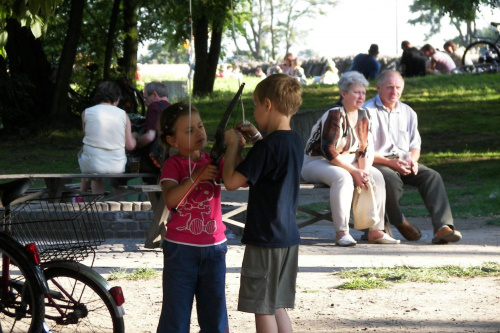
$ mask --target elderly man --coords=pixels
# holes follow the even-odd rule
[[[147,109],[143,134],[139,136],[135,133],[137,136],[137,151],[140,155],[140,172],[155,173],[159,173],[162,161],[156,156],[150,157],[151,152],[154,156],[159,146],[157,139],[157,124],[163,110],[170,106],[170,102],[168,100],[168,89],[164,83],[154,81],[145,85],[143,93],[144,98]],[[156,179],[144,179],[144,181],[149,184],[156,184]]]
[[[147,109],[144,128],[141,135],[136,132],[132,133],[136,139],[137,144],[133,154],[140,158],[139,168],[139,172],[144,173],[153,173],[159,175],[162,161],[158,160],[156,152],[163,151],[157,140],[157,124],[163,110],[170,106],[168,99],[168,88],[161,82],[154,81],[147,84],[144,89],[143,94]],[[125,178],[115,178],[110,181],[113,187],[118,188],[123,185],[126,185],[127,181]],[[142,180],[148,184],[157,184],[157,177],[147,177]],[[153,152],[153,157],[149,156]]]
[[[436,171],[418,163],[420,155],[421,140],[417,125],[417,114],[411,107],[399,101],[404,88],[404,80],[397,71],[389,70],[384,72],[378,78],[377,85],[378,95],[366,103],[365,107],[371,115],[375,154],[374,165],[383,174],[386,185],[386,214],[390,223],[394,225],[405,238],[410,241],[418,241],[421,236],[420,230],[408,222],[402,213],[399,204],[405,184],[417,187],[430,214],[434,230],[433,244],[445,244],[459,241],[462,237],[459,231],[455,230],[450,206],[442,178]]]

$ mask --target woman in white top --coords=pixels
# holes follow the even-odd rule
[[[118,85],[113,82],[108,81],[100,84],[93,98],[94,106],[89,108],[82,112],[82,126],[85,135],[83,141],[83,147],[78,156],[79,165],[82,173],[124,173],[127,160],[125,149],[130,151],[134,149],[136,145],[136,141],[132,135],[130,121],[125,111],[117,107],[121,96],[121,91]],[[81,186],[81,192],[87,192],[90,186],[93,194],[100,194],[104,193],[104,180],[101,178],[82,179]]]

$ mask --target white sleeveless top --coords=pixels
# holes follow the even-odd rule
[[[126,119],[127,115],[125,111],[113,105],[97,105],[85,110],[84,123],[85,121],[85,136],[83,140],[84,146],[78,157],[80,168],[83,173],[120,173],[124,172],[127,159],[125,151],[125,137]]]
[[[125,144],[126,112],[118,107],[111,105],[97,105],[86,109],[84,118],[85,126],[85,136],[83,140],[84,144],[97,148],[112,150],[117,149],[124,148]]]

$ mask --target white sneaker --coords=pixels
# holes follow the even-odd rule
[[[336,240],[336,245],[344,247],[355,246],[357,243],[350,234],[346,234],[348,235],[341,236],[343,237],[337,241]]]

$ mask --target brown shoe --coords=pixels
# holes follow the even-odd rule
[[[416,241],[420,239],[421,237],[421,233],[419,229],[411,224],[405,219],[404,219],[403,223],[397,226],[396,227],[403,237],[409,241]]]
[[[450,242],[457,242],[462,239],[462,235],[461,234],[458,230],[454,230],[452,229],[448,226],[444,226],[444,227],[440,229],[434,234],[434,238],[432,239],[432,243],[435,244],[446,244]]]

